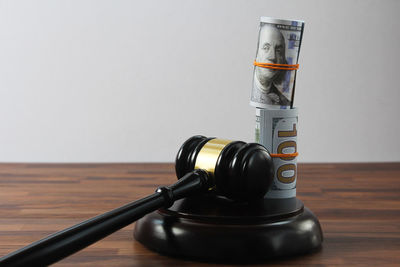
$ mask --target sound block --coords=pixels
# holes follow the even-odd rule
[[[196,259],[201,261],[224,262],[258,262],[268,259],[298,255],[317,250],[321,245],[323,238],[322,231],[318,219],[309,209],[305,208],[302,202],[298,198],[284,199],[267,199],[254,203],[240,203],[212,195],[187,198],[175,202],[173,206],[167,209],[161,209],[149,214],[137,221],[134,231],[134,237],[145,246],[159,253],[177,257]]]

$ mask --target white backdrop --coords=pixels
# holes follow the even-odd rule
[[[400,161],[399,77],[400,1],[318,1],[223,1],[209,0],[187,1],[102,1],[96,0],[74,1],[0,1],[0,162],[144,162],[173,161],[180,144],[189,137],[196,134],[248,141],[254,140],[254,109],[248,105],[260,16],[305,20],[306,24],[299,62],[300,68],[297,77],[295,105],[299,107],[298,148],[301,162]]]

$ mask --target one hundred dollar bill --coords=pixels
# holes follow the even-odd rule
[[[300,48],[304,26],[304,22],[296,20],[285,20],[266,17],[261,17],[259,35],[255,61],[259,63],[282,64],[294,65],[298,63]],[[256,66],[254,68],[253,83],[250,104],[258,108],[277,109],[287,109],[292,107],[296,75],[296,70],[284,70],[267,68]]]
[[[264,145],[271,154],[292,154],[297,152],[297,123],[298,121],[297,108],[291,109],[274,110],[260,109],[256,109],[256,142]],[[272,185],[266,195],[266,198],[291,198],[296,196],[297,164],[297,157],[277,157],[273,157],[274,175],[274,180]]]

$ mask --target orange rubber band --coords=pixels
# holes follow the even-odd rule
[[[281,70],[296,70],[299,68],[299,64],[282,64],[266,63],[262,63],[254,61],[253,65],[264,68],[276,69]]]
[[[297,152],[293,153],[283,154],[270,154],[271,157],[284,158],[297,157],[299,153]]]

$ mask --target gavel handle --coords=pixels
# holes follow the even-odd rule
[[[148,196],[87,220],[71,227],[55,233],[47,237],[0,258],[0,266],[46,266],[56,262],[88,246],[137,220],[150,212],[162,207],[168,207],[172,205],[174,201],[191,195],[197,193],[207,191],[212,185],[209,177],[206,171],[200,170],[195,170],[179,179],[175,184],[165,187],[159,187],[154,194]]]

